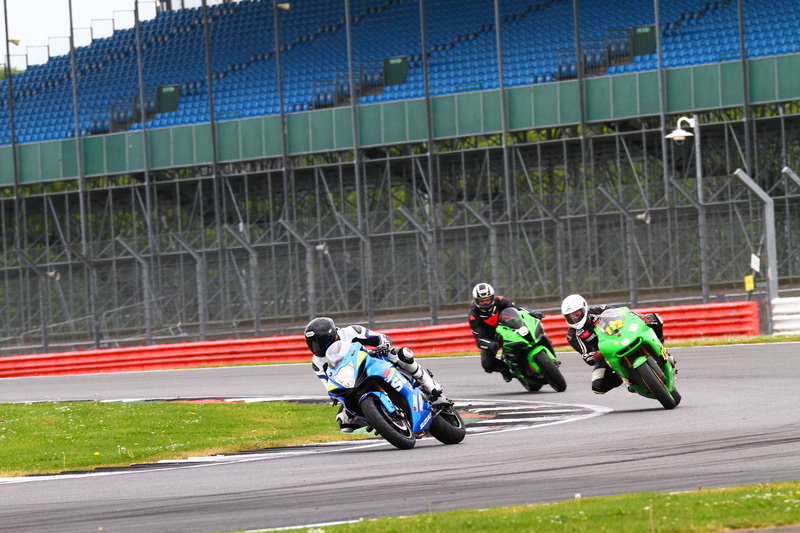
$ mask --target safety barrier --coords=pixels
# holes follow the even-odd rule
[[[777,298],[772,300],[773,334],[779,335],[784,334],[800,334],[800,297],[795,297],[791,298]]]
[[[308,361],[310,356],[302,335],[172,344],[33,355],[20,355],[0,358],[0,377],[13,377],[111,372],[273,362],[291,362]],[[666,341],[714,337],[754,336],[759,334],[759,320],[757,303],[748,301],[691,306],[662,307],[639,310],[645,312],[659,312],[665,324]],[[462,323],[410,328],[381,330],[392,338],[395,345],[407,346],[419,355],[458,353],[478,353],[466,320]],[[543,327],[555,346],[566,346],[567,325],[560,315],[548,315],[543,318]]]

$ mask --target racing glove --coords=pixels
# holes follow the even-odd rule
[[[381,343],[373,350],[372,355],[375,357],[383,357],[388,354],[391,347],[390,343]]]
[[[598,351],[589,352],[583,355],[583,358],[586,363],[593,366],[598,360],[602,358],[602,354]]]

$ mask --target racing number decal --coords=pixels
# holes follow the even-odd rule
[[[619,319],[609,323],[605,329],[605,333],[610,336],[621,329],[624,324],[623,320]]]

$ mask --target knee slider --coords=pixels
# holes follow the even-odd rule
[[[398,348],[392,348],[391,351],[393,353],[397,356],[400,361],[406,364],[412,364],[414,361],[414,357],[413,352],[411,349],[404,347]]]

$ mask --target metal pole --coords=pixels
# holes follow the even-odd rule
[[[6,42],[5,41],[6,55],[6,75],[8,96],[9,124],[11,141],[13,178],[13,188],[15,219],[15,245],[22,249],[22,241],[21,237],[22,225],[22,217],[19,194],[20,180],[15,125],[12,73],[10,58],[10,44],[7,5],[7,1],[4,0],[4,15]]]
[[[698,210],[698,223],[701,269],[701,288],[704,303],[709,303],[710,299],[709,274],[707,246],[707,228],[706,213],[705,209]],[[700,130],[698,117],[695,113],[693,116],[693,129],[695,144],[695,155],[697,190],[697,196],[699,205],[704,206],[704,189],[702,167],[702,160]]]
[[[214,196],[213,198],[217,228],[219,230],[221,226],[220,191],[217,174],[218,162],[217,135],[213,91],[213,77],[211,59],[210,33],[207,0],[202,0],[203,14],[204,40],[205,60],[206,76],[208,88],[207,94],[209,109],[211,142],[212,146],[212,173]]]
[[[360,148],[360,132],[358,119],[356,86],[354,81],[353,52],[350,7],[350,0],[345,0],[346,41],[347,47],[348,69],[351,119],[352,123],[354,172],[357,214],[357,229],[356,234],[360,236],[364,247],[364,266],[361,272],[363,291],[364,304],[367,314],[369,327],[374,327],[373,290],[372,250],[368,235],[368,230],[363,211],[363,191],[361,175]],[[346,218],[336,213],[343,220],[350,225]]]
[[[513,215],[513,207],[511,181],[507,139],[509,126],[508,121],[507,105],[504,82],[504,69],[502,47],[502,23],[500,13],[499,0],[494,0],[495,33],[496,35],[496,50],[498,69],[498,77],[500,96],[500,107],[503,163],[504,175],[504,185],[506,200],[506,205],[507,215],[509,222],[515,219]]]
[[[743,108],[744,137],[745,145],[745,172],[751,172],[751,147],[750,130],[751,124],[749,99],[750,101],[749,70],[745,42],[744,16],[743,9],[743,0],[737,0],[738,24],[739,36],[740,56],[742,76]]]
[[[656,35],[656,46],[658,66],[658,79],[660,120],[662,133],[661,145],[662,153],[663,179],[665,187],[664,192],[666,197],[667,186],[666,186],[669,181],[669,170],[668,147],[666,135],[667,125],[666,112],[667,110],[665,72],[663,66],[663,58],[661,38],[660,8],[660,4],[659,0],[654,0],[655,25]]]
[[[281,134],[281,141],[282,153],[281,151],[284,194],[284,211],[288,213],[289,186],[288,163],[288,157],[287,124],[284,107],[283,81],[281,55],[281,47],[280,28],[278,10],[278,0],[273,0],[273,14],[276,66],[277,83],[279,106],[279,114]]]
[[[748,174],[740,169],[738,169],[733,173],[765,203],[765,227],[767,250],[767,320],[768,334],[772,334],[773,324],[771,310],[771,303],[778,295],[778,271],[776,238],[774,208],[774,201],[756,182],[752,180]]]
[[[141,27],[139,19],[138,8],[139,1],[136,0],[134,6],[136,41],[137,64],[139,95],[139,103],[140,119],[142,130],[142,136],[144,165],[144,173],[146,204],[147,238],[151,255],[155,255],[157,251],[154,233],[154,225],[153,221],[156,216],[154,212],[152,186],[150,172],[150,148],[149,137],[147,127],[147,119],[145,102],[143,52],[141,38]]]
[[[70,51],[72,92],[74,123],[74,133],[76,141],[76,157],[78,168],[78,186],[81,239],[81,254],[75,254],[85,259],[89,255],[88,232],[88,215],[86,205],[86,189],[83,153],[83,139],[81,134],[79,110],[77,64],[74,42],[74,35],[72,5],[72,0],[68,0],[70,29],[69,43]],[[91,315],[93,319],[92,327],[96,350],[100,348],[100,339],[97,309],[97,273],[94,264],[87,260],[85,264],[90,268],[91,282],[88,289],[88,295]]]
[[[221,178],[218,174],[219,164],[217,138],[217,126],[215,116],[211,54],[211,40],[209,22],[207,1],[203,0],[203,22],[205,63],[208,88],[207,92],[209,109],[212,161],[212,187],[215,225],[216,229],[215,233],[217,240],[218,262],[220,266],[218,270],[221,285],[226,286],[225,279],[228,269],[224,268],[224,242],[222,229],[223,225],[222,219],[223,215]],[[220,295],[223,308],[228,308],[228,291],[221,291]]]
[[[427,45],[427,35],[425,8],[425,0],[419,0],[420,25],[423,74],[425,97],[426,119],[427,163],[427,177],[424,181],[428,188],[428,208],[432,229],[431,234],[427,236],[429,248],[427,257],[429,262],[428,282],[429,286],[431,323],[438,324],[439,299],[438,295],[439,285],[436,271],[437,259],[437,245],[435,236],[436,218],[435,192],[434,181],[435,154],[432,103],[430,93]]]

